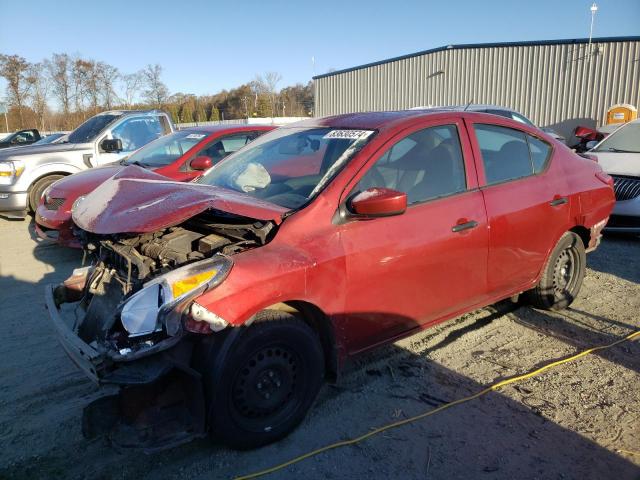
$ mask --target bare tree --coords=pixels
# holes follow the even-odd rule
[[[71,94],[71,80],[70,76],[71,64],[71,58],[66,54],[53,54],[51,60],[44,61],[52,83],[52,92],[59,102],[65,119],[67,118],[70,110]]]
[[[156,106],[156,108],[162,108],[168,97],[168,89],[161,79],[162,67],[158,64],[152,65],[150,64],[142,71],[146,88],[143,93],[143,95],[147,102]]]
[[[89,70],[92,68],[91,63],[78,57],[79,58],[74,59],[71,68],[71,75],[73,95],[74,104],[76,113],[79,113],[83,111],[85,97],[87,93],[87,78],[89,74]]]
[[[91,114],[96,114],[98,111],[100,101],[101,87],[101,77],[98,63],[92,60],[81,60],[75,63],[77,64],[79,73],[82,77],[81,81],[83,85],[80,87],[88,99],[91,110]]]
[[[98,62],[97,66],[101,89],[101,94],[105,108],[110,109],[112,108],[114,103],[118,101],[118,97],[115,91],[115,83],[120,78],[120,74],[117,68],[103,62]]]
[[[278,92],[277,89],[277,84],[281,81],[282,77],[279,73],[271,71],[273,72],[267,72],[263,75],[257,75],[253,83],[258,94],[263,93],[268,96],[271,110],[271,115],[272,117],[276,115],[276,100]]]
[[[123,85],[124,95],[124,99],[128,107],[131,108],[137,96],[140,92],[144,85],[145,78],[141,70],[134,73],[123,75],[121,79]]]
[[[31,89],[31,83],[28,76],[30,65],[23,57],[16,55],[0,55],[0,76],[4,77],[7,81],[7,95],[10,103],[14,105],[18,108],[20,120],[20,128],[24,128],[24,123],[23,108],[26,102]]]
[[[45,130],[45,117],[48,112],[48,108],[47,101],[49,92],[50,84],[49,78],[44,74],[45,66],[41,63],[38,63],[31,65],[28,75],[28,80],[31,85],[31,94],[30,98],[31,102],[31,107],[38,117],[39,127],[40,129]]]

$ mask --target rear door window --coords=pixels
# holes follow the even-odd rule
[[[528,145],[525,133],[514,129],[494,125],[482,124],[475,124],[474,128],[479,146],[481,151],[486,181],[490,185],[531,175],[533,171]]]

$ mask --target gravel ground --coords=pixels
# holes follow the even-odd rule
[[[480,390],[484,386],[591,346],[609,343],[640,328],[640,238],[607,237],[599,249],[588,256],[588,271],[579,299],[565,312],[552,314],[509,305],[488,308],[440,325],[359,359],[351,365],[337,386],[325,386],[309,416],[291,436],[276,444],[249,452],[232,451],[202,440],[160,454],[144,455],[134,451],[116,452],[102,439],[86,441],[80,433],[82,406],[101,395],[67,358],[55,339],[43,303],[43,285],[62,280],[81,262],[81,253],[37,240],[28,221],[0,221],[0,442],[0,478],[138,478],[182,478],[197,479],[228,478],[266,468],[326,444],[356,436],[387,423],[411,416]],[[357,445],[327,452],[264,478],[437,479],[475,478],[492,479],[625,479],[640,478],[640,457],[619,450],[640,452],[640,341],[625,343],[422,420],[381,434]]]

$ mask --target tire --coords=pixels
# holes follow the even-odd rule
[[[63,178],[63,175],[51,175],[38,179],[32,186],[29,192],[29,209],[30,213],[35,213],[40,201],[40,199],[46,188],[59,179]]]
[[[255,448],[276,441],[290,433],[303,419],[313,403],[324,380],[324,359],[322,347],[316,333],[303,321],[290,314],[276,311],[262,311],[250,326],[237,337],[222,360],[205,368],[203,379],[208,406],[211,437],[232,448],[241,449]]]
[[[569,306],[578,294],[584,278],[586,265],[586,256],[583,242],[579,236],[572,232],[566,232],[560,239],[551,253],[542,273],[540,280],[534,288],[526,293],[526,298],[533,307],[546,310],[560,310]]]

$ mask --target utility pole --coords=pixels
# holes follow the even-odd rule
[[[591,14],[591,19],[590,30],[588,48],[589,62],[591,62],[592,52],[592,40],[594,24],[595,15],[598,9],[598,5],[594,2],[590,8]]]

